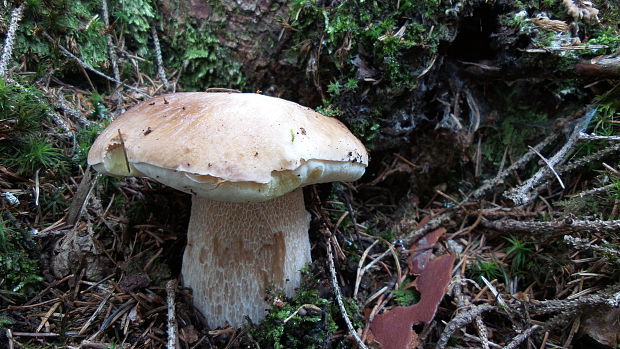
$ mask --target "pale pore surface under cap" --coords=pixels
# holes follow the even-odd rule
[[[264,300],[265,292],[272,285],[276,290],[284,289],[287,296],[292,296],[300,283],[301,277],[299,271],[306,264],[311,262],[310,245],[307,233],[310,219],[309,213],[304,209],[303,193],[301,188],[282,196],[262,203],[247,203],[217,202],[197,196],[193,196],[191,219],[188,229],[188,241],[185,251],[182,270],[184,284],[193,289],[194,306],[202,312],[210,326],[215,327],[223,326],[225,321],[234,326],[242,326],[246,315],[255,323],[261,321],[270,307]]]

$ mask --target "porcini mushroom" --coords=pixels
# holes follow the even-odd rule
[[[178,93],[160,96],[138,104],[112,122],[97,139],[89,152],[88,161],[97,171],[114,176],[145,176],[192,195],[192,206],[182,270],[184,285],[193,288],[194,305],[204,314],[212,328],[228,324],[239,327],[247,315],[254,322],[261,321],[269,307],[264,300],[266,289],[271,286],[283,289],[289,297],[300,284],[300,270],[311,261],[308,231],[310,216],[304,207],[302,186],[333,181],[354,181],[363,175],[368,162],[368,155],[362,143],[338,120],[324,116],[292,102],[256,94],[232,93]]]

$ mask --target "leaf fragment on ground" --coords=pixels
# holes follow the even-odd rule
[[[444,228],[439,228],[419,240],[410,250],[411,254],[408,262],[411,273],[419,275],[415,281],[415,286],[421,295],[420,300],[417,304],[406,307],[395,307],[375,317],[370,327],[375,339],[380,342],[383,349],[408,349],[418,336],[412,329],[413,325],[431,322],[450,282],[453,263],[455,259],[454,255],[446,254],[432,258],[432,247],[446,231]]]

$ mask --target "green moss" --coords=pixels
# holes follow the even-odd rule
[[[360,120],[356,120],[350,125],[353,133],[358,137],[362,139],[366,144],[372,144],[372,142],[380,132],[380,125],[378,122],[367,119],[362,119]]]
[[[23,89],[7,83],[2,79],[0,79],[0,124],[5,129],[2,131],[8,134],[23,133],[31,133],[39,128],[40,123],[46,118],[47,107],[39,103],[35,96],[43,96],[38,90],[31,88],[27,88]]]
[[[403,306],[410,306],[415,304],[419,302],[420,298],[420,293],[414,288],[403,288],[412,281],[406,279],[402,284],[401,288],[390,291],[394,295],[394,299],[398,305]]]
[[[600,135],[608,136],[617,135],[620,131],[620,127],[617,125],[620,121],[620,102],[615,103],[603,103],[599,106],[598,111],[594,116],[590,128],[591,132]]]
[[[386,3],[375,1],[357,1],[343,2],[333,7],[318,6],[315,2],[306,0],[293,3],[292,12],[297,20],[292,23],[297,30],[295,39],[299,44],[299,49],[306,44],[309,37],[315,47],[323,46],[321,62],[333,65],[342,75],[338,82],[345,86],[354,76],[355,68],[351,62],[352,57],[361,54],[369,61],[370,65],[380,70],[384,74],[382,82],[396,87],[411,88],[415,87],[415,78],[410,72],[415,71],[417,65],[422,64],[426,55],[436,53],[439,36],[430,32],[430,25],[424,24],[424,20],[440,13],[442,7],[439,1],[400,1],[400,7],[396,7],[396,3]],[[411,50],[418,48],[417,55]],[[421,18],[412,22],[411,18]]]
[[[618,189],[614,188],[610,192],[597,195],[578,196],[559,201],[554,204],[559,209],[564,212],[565,215],[572,215],[579,218],[591,218],[594,212],[599,219],[607,219],[609,214],[613,208],[616,199],[620,198]]]
[[[175,22],[169,23],[170,36],[161,39],[167,45],[165,57],[168,66],[182,70],[180,82],[187,90],[204,90],[210,87],[224,87],[241,89],[245,85],[245,81],[241,72],[241,65],[231,57],[230,50],[222,46],[216,34],[221,25],[207,22],[200,24],[192,20],[181,25]]]
[[[72,159],[71,157],[72,162],[78,165],[86,165],[87,156],[91,146],[96,138],[99,134],[105,127],[106,121],[103,125],[97,124],[93,124],[92,126],[85,128],[79,130],[76,135],[77,144],[73,152]]]
[[[532,242],[518,238],[519,237],[505,237],[505,239],[510,245],[506,251],[507,256],[511,259],[511,269],[513,273],[523,273],[527,271],[525,268],[527,263],[529,262],[530,258],[534,251],[530,246],[532,245]]]
[[[19,174],[33,174],[36,170],[49,169],[58,169],[64,166],[66,158],[64,154],[45,139],[29,138],[27,141],[12,148],[5,148],[8,154],[6,161],[9,166],[16,169]]]
[[[587,45],[603,45],[608,46],[604,49],[598,50],[594,50],[590,53],[595,54],[609,54],[617,51],[620,46],[620,29],[611,27],[607,28],[600,27],[595,29],[591,39],[587,41]]]
[[[30,251],[24,241],[24,237],[16,230],[10,227],[6,221],[0,219],[0,289],[27,294],[33,290],[43,279],[39,274],[39,264],[38,260],[30,256],[31,252],[34,256],[34,251]]]
[[[63,187],[54,187],[50,190],[43,190],[40,196],[40,204],[42,211],[47,215],[49,220],[55,220],[60,219],[62,215],[64,215],[65,211],[69,206],[70,202],[65,198],[65,191]]]
[[[353,133],[364,141],[366,146],[372,149],[382,124],[381,116],[393,112],[394,105],[405,99],[401,97],[417,88],[419,75],[427,68],[438,52],[440,41],[449,37],[445,12],[451,6],[446,2],[432,0],[387,2],[374,0],[358,0],[338,2],[332,7],[327,3],[309,0],[297,0],[292,3],[289,23],[295,30],[291,32],[290,44],[285,52],[286,60],[292,64],[305,68],[325,93],[321,112],[340,117],[345,120]],[[358,101],[362,95],[375,110],[361,116],[351,110],[363,103]]]
[[[63,38],[59,43],[93,67],[103,68],[108,60],[107,42],[104,35],[105,27],[100,19],[101,5],[99,1],[70,1],[66,0],[52,1],[46,1],[30,0],[25,9],[24,18],[18,29],[14,56],[19,57],[24,57],[27,64],[37,68],[41,75],[53,68],[61,67],[61,72],[71,68],[60,63],[65,60],[64,56],[59,52],[55,44],[47,40],[42,34],[43,30],[53,38]],[[4,18],[8,19],[9,11],[2,14]]]
[[[123,50],[139,59],[125,59],[122,54],[118,62],[122,78],[132,78],[136,70],[132,63],[137,63],[140,72],[153,76],[157,74],[150,27],[167,28],[159,37],[166,68],[181,71],[180,82],[187,90],[203,90],[207,87],[222,86],[236,88],[242,87],[244,82],[237,62],[231,58],[229,50],[221,46],[217,36],[223,25],[207,21],[199,23],[191,18],[181,24],[174,18],[161,18],[154,0],[129,0],[109,1],[110,28],[105,28],[102,18],[101,1],[89,0],[72,1],[66,0],[53,1],[29,0],[17,34],[14,57],[22,57],[29,70],[37,69],[36,78],[52,72],[58,77],[82,74],[78,64],[62,54],[56,44],[62,45],[83,61],[102,72],[112,76],[106,36],[108,32],[117,38],[122,37]],[[7,6],[0,10],[1,23],[9,23],[11,7]],[[43,36],[43,31],[52,37],[52,43]],[[213,5],[216,11],[220,8],[214,0]]]
[[[120,30],[127,33],[130,47],[134,49],[139,56],[146,57],[151,56],[152,49],[150,49],[149,42],[151,39],[151,23],[157,18],[156,5],[150,0],[119,0],[114,8],[113,16],[117,19],[120,26]]]
[[[483,131],[482,151],[484,159],[490,162],[493,168],[497,168],[503,158],[505,149],[509,149],[509,155],[517,157],[529,150],[527,145],[534,144],[538,138],[548,132],[548,116],[542,104],[526,102],[531,94],[527,86],[514,86],[510,89],[497,88],[494,98],[498,98],[498,105],[503,106],[498,111],[496,123],[492,128]]]
[[[332,301],[320,297],[317,288],[318,278],[310,278],[308,274],[305,274],[303,282],[293,299],[286,299],[280,294],[278,298],[284,301],[272,307],[265,320],[258,326],[252,329],[252,337],[256,339],[262,347],[283,348],[322,348],[329,347],[331,339],[337,328],[333,316],[334,312]],[[302,308],[301,312],[297,311]]]

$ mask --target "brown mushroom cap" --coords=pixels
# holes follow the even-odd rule
[[[360,178],[368,163],[368,155],[362,143],[339,121],[292,102],[257,94],[196,92],[164,95],[140,103],[116,119],[97,139],[89,152],[88,163],[100,172],[111,175],[148,176],[171,187],[219,201],[254,202],[263,201],[289,192],[300,186],[331,181],[351,181]]]

